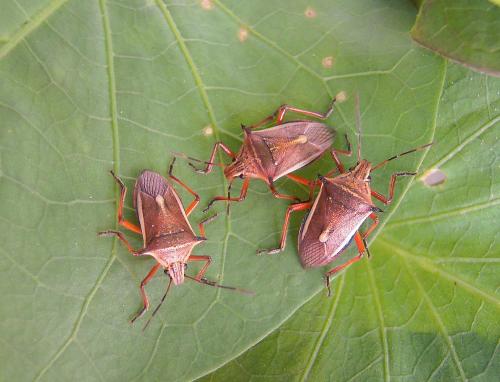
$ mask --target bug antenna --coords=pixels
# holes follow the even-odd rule
[[[396,159],[402,156],[415,152],[423,150],[431,146],[435,142],[431,142],[426,144],[412,149],[405,152],[400,153],[389,158],[372,167],[371,171],[373,171],[383,166],[388,162],[392,160]]]
[[[186,274],[185,277],[201,284],[202,284],[218,288],[226,289],[234,291],[243,294],[251,295],[255,295],[255,292],[235,287],[222,285],[210,280],[208,280],[204,278],[199,279],[199,280],[194,277],[190,276]]]
[[[363,244],[365,248],[368,260],[369,259],[371,258],[371,254],[369,250],[368,245],[365,238],[363,238]]]
[[[189,156],[184,153],[178,152],[171,152],[171,154],[175,157],[181,158],[185,160],[193,161],[199,163],[223,167],[223,164],[221,163],[211,162],[202,160]]]
[[[360,94],[356,93],[355,98],[355,111],[356,117],[357,139],[357,163],[360,163],[361,159],[361,125],[360,106],[359,95]]]
[[[230,212],[230,203],[231,205],[230,198],[231,189],[233,182],[233,180],[231,180],[228,185],[227,196],[228,200],[227,203],[226,212],[228,216]]]
[[[172,279],[170,278],[165,294],[163,295],[161,300],[160,301],[160,302],[153,312],[151,316],[148,320],[144,326],[142,330],[144,332],[153,318],[156,314],[163,303],[164,302],[169,291],[172,283]]]

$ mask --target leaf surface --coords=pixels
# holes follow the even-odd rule
[[[446,0],[442,1],[426,0],[421,4],[419,14],[411,33],[414,40],[426,47],[469,68],[495,76],[500,76],[500,6],[487,0]]]
[[[195,255],[210,254],[214,259],[206,277],[257,292],[254,298],[189,283],[175,288],[146,333],[127,322],[141,306],[138,285],[153,264],[152,259],[134,258],[116,240],[96,237],[98,231],[116,228],[117,187],[107,172],[113,168],[131,188],[135,178],[145,167],[165,174],[173,150],[206,160],[215,140],[222,140],[236,151],[241,141],[240,123],[251,124],[272,113],[282,102],[322,112],[334,95],[343,90],[349,97],[326,123],[338,129],[337,147],[344,147],[343,132],[355,140],[354,94],[360,94],[363,129],[363,155],[374,162],[428,141],[437,133],[435,119],[444,79],[443,60],[415,46],[407,35],[416,13],[411,3],[371,3],[315,1],[310,3],[254,2],[69,1],[58,0],[43,2],[17,2],[15,6],[25,10],[19,18],[12,9],[2,13],[4,39],[0,46],[1,171],[0,252],[0,294],[1,380],[189,380],[203,375],[230,361],[282,325],[290,316],[300,317],[304,304],[323,291],[322,269],[304,271],[298,262],[294,238],[302,217],[294,217],[286,253],[275,257],[255,257],[255,249],[277,244],[286,204],[273,198],[261,182],[253,182],[246,202],[232,206],[230,217],[221,216],[207,227],[208,242],[196,249]],[[383,290],[389,287],[377,277],[391,269],[380,255],[343,276],[344,292],[361,309],[354,313],[360,335],[374,326],[368,337],[378,338],[378,320],[385,315]],[[174,173],[201,194],[203,207],[213,196],[227,192],[219,169],[209,176],[196,175],[179,159]],[[381,170],[373,184],[383,190],[392,170],[417,170],[425,153],[417,153]],[[161,274],[146,286],[153,305],[160,299],[168,280]],[[381,218],[384,225],[400,204],[410,182],[406,179],[397,186],[396,199]],[[326,157],[300,173],[311,178],[332,168],[331,160]],[[377,254],[401,242],[389,233],[405,230],[395,227],[372,249]],[[286,181],[278,182],[279,191],[305,195],[305,191]],[[489,83],[490,115],[496,116],[497,86]],[[357,294],[369,294],[381,290],[377,305],[363,303]],[[470,280],[474,288],[491,288],[492,276]],[[136,249],[142,244],[136,235],[125,233]],[[370,267],[369,278],[355,279],[363,267]],[[126,217],[136,219],[129,196]],[[203,217],[200,207],[192,216],[193,225]],[[420,329],[435,338],[436,326]],[[186,205],[192,197],[178,188]],[[194,263],[188,270],[194,274],[200,267]],[[427,212],[420,209],[410,216],[423,216]],[[457,190],[465,198],[473,190]],[[241,184],[235,183],[232,192],[237,193]]]

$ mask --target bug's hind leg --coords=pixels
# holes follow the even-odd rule
[[[311,202],[306,202],[302,203],[294,204],[288,206],[286,213],[285,218],[282,229],[281,239],[280,242],[280,246],[276,248],[266,249],[261,249],[257,250],[257,254],[260,255],[265,253],[270,254],[276,254],[283,251],[285,249],[287,233],[290,219],[292,212],[298,211],[305,210],[310,208],[312,204]]]
[[[331,296],[330,280],[331,276],[337,273],[358,261],[363,257],[367,249],[364,243],[364,239],[361,236],[357,231],[354,237],[356,244],[358,248],[358,255],[357,255],[346,262],[340,265],[335,267],[329,271],[325,275],[325,281],[326,287],[328,291],[328,296]]]

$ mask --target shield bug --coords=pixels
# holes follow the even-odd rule
[[[187,218],[200,201],[198,194],[172,174],[175,156],[169,167],[169,178],[177,183],[195,197],[185,210],[177,193],[170,183],[158,173],[147,170],[142,171],[135,183],[133,197],[133,203],[140,225],[139,226],[123,218],[123,208],[127,190],[122,180],[111,171],[112,176],[119,185],[121,190],[119,206],[117,211],[118,223],[129,230],[142,235],[144,247],[136,251],[119,231],[109,230],[97,233],[101,236],[115,236],[123,242],[129,251],[135,256],[152,256],[157,262],[142,281],[140,285],[140,290],[143,302],[143,308],[131,319],[132,323],[146,312],[149,307],[149,300],[144,288],[161,267],[170,279],[166,292],[162,299],[163,303],[172,283],[178,285],[183,283],[186,277],[199,283],[221,288],[231,289],[245,293],[253,293],[240,289],[221,285],[203,278],[211,262],[211,256],[196,256],[191,254],[194,247],[206,240],[204,225],[214,219],[216,215],[203,220],[199,224],[200,237],[196,235]],[[200,261],[205,263],[197,275],[193,277],[185,274],[187,262]],[[153,316],[161,304],[153,311]]]
[[[390,161],[407,154],[422,150],[428,147],[433,143],[426,144],[391,157],[374,166],[366,160],[361,158],[361,131],[359,119],[359,101],[356,100],[358,135],[358,155],[357,164],[347,172],[338,157],[339,154],[350,156],[351,152],[349,141],[347,141],[347,150],[332,150],[332,155],[340,175],[335,177],[325,176],[319,176],[319,191],[314,201],[293,204],[288,207],[282,232],[280,246],[274,249],[259,250],[258,253],[278,253],[285,248],[288,225],[291,212],[311,209],[304,219],[299,231],[298,240],[298,249],[301,262],[304,268],[325,266],[331,262],[354,240],[358,250],[358,255],[344,263],[333,268],[325,274],[327,287],[330,295],[330,277],[355,262],[361,259],[365,252],[369,255],[366,239],[376,227],[379,221],[376,213],[383,211],[372,203],[372,197],[387,205],[392,201],[397,178],[404,176],[414,176],[415,172],[397,172],[391,175],[387,197],[370,188],[371,173],[385,165]],[[364,233],[358,232],[361,226],[368,217],[373,221]]]
[[[283,123],[286,112],[293,112],[324,120],[331,116],[336,101],[344,97],[342,93],[333,99],[327,111],[322,113],[300,109],[286,104],[281,106],[271,115],[254,125],[250,126],[242,126],[244,137],[240,150],[236,153],[222,142],[215,143],[208,162],[189,157],[188,159],[208,164],[202,169],[196,168],[193,163],[189,163],[198,173],[207,174],[212,171],[217,150],[220,149],[232,159],[231,163],[224,167],[224,175],[229,181],[228,196],[217,196],[210,201],[205,211],[209,209],[215,201],[239,202],[245,199],[251,178],[260,179],[266,182],[271,191],[276,198],[300,201],[299,197],[279,193],[275,187],[275,181],[282,177],[286,176],[294,181],[312,188],[311,182],[303,178],[290,173],[307,165],[318,158],[331,147],[335,133],[323,123],[307,120],[300,120]],[[239,197],[230,197],[231,182],[238,177],[244,180]],[[261,130],[255,130],[276,119],[276,126]]]

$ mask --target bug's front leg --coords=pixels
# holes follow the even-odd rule
[[[351,156],[352,153],[350,141],[349,140],[347,134],[345,134],[345,137],[347,148],[346,150],[340,149],[332,149],[331,152],[332,158],[334,161],[338,170],[341,174],[346,172],[344,166],[340,160],[338,156],[340,154],[347,156]],[[335,170],[331,170],[333,171],[328,172],[325,176],[331,176]]]
[[[397,173],[392,174],[389,185],[389,197],[385,197],[385,196],[377,192],[378,191],[371,190],[371,195],[382,202],[383,203],[387,205],[391,203],[394,195],[395,184],[398,177],[405,176],[413,176],[417,174],[414,172],[399,172]]]
[[[205,238],[206,237],[204,225],[209,223],[216,219],[218,216],[217,212],[216,214],[213,215],[206,218],[199,222],[198,226],[199,228],[200,236]]]
[[[131,323],[133,323],[145,313],[149,308],[149,300],[147,295],[145,291],[145,287],[149,281],[153,278],[156,273],[161,266],[159,263],[154,266],[151,269],[144,279],[142,281],[140,285],[140,289],[141,295],[143,302],[143,308],[131,319]]]
[[[197,168],[193,163],[189,162],[187,163],[197,172],[203,174],[207,174],[211,172],[213,168],[214,164],[215,156],[218,149],[220,149],[227,155],[232,158],[236,158],[236,154],[228,147],[224,143],[219,141],[215,143],[210,156],[208,163],[194,158],[188,158],[199,162],[206,163],[206,168],[202,169]]]
[[[233,198],[229,196],[217,196],[215,197],[209,202],[207,206],[203,211],[204,212],[208,211],[216,201],[240,202],[246,198],[250,180],[249,178],[245,178],[241,189],[239,197]]]
[[[205,261],[205,263],[202,268],[195,277],[195,280],[198,281],[202,280],[207,270],[210,265],[212,260],[210,256],[199,256],[191,255],[188,260],[189,261]]]

